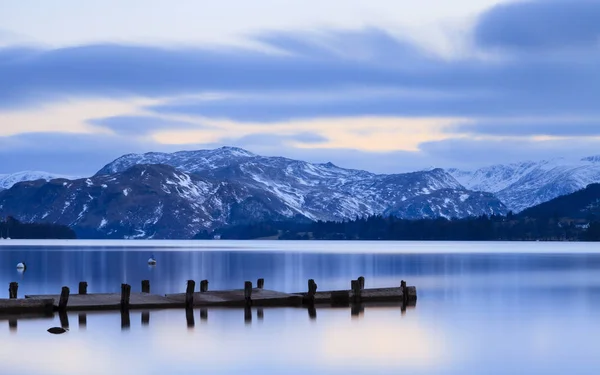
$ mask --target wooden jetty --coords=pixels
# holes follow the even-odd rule
[[[161,296],[150,293],[150,284],[148,280],[142,280],[142,292],[131,293],[131,285],[121,284],[121,293],[109,293],[87,294],[87,282],[79,283],[79,293],[71,295],[68,287],[63,287],[59,295],[26,295],[24,299],[17,298],[18,284],[13,282],[9,287],[9,299],[0,299],[0,315],[6,315],[22,313],[44,313],[55,311],[63,312],[68,311],[152,309],[207,307],[297,307],[329,304],[333,306],[347,306],[366,303],[381,302],[394,302],[412,305],[416,303],[417,296],[415,287],[407,286],[403,280],[399,287],[370,289],[364,289],[365,281],[363,276],[351,281],[351,290],[317,291],[317,283],[312,279],[308,281],[308,292],[294,293],[286,293],[264,289],[264,279],[259,279],[255,288],[250,280],[244,283],[244,289],[215,291],[208,291],[208,280],[200,281],[200,292],[195,290],[195,280],[188,280],[186,292]]]

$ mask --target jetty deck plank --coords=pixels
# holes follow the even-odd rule
[[[66,309],[70,311],[95,310],[116,310],[120,308],[121,297],[120,293],[108,293],[104,294],[87,294],[83,295],[77,294],[70,295]],[[131,293],[129,307],[131,309],[164,308],[170,308],[183,307],[183,304],[163,296],[156,295],[145,293]],[[40,300],[49,298],[53,300],[53,305],[57,307],[61,295],[25,295],[26,300]]]
[[[201,307],[204,306],[245,306],[245,298],[244,289],[238,290],[230,290],[218,291],[198,292],[194,293],[193,305]],[[302,305],[303,296],[296,294],[291,294],[264,289],[253,288],[251,297],[253,306],[298,306]],[[177,294],[167,294],[166,297],[172,300],[181,302],[185,302],[185,293],[179,293]]]
[[[402,288],[398,287],[391,288],[385,288],[363,289],[361,292],[361,302],[392,302],[396,301],[401,302],[403,299],[403,295]],[[341,290],[337,291],[326,291],[316,292],[314,301],[316,304],[327,303],[332,303],[332,293],[342,293],[347,292],[351,300],[354,296],[354,293],[350,290]],[[297,293],[305,297],[309,294],[304,292],[302,293]]]
[[[4,315],[26,313],[40,313],[51,312],[53,309],[53,300],[47,296],[35,300],[19,299],[0,299],[0,314]]]

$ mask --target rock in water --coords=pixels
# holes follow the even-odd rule
[[[60,327],[53,327],[47,330],[47,331],[52,334],[62,334],[68,331],[67,330],[67,329]]]

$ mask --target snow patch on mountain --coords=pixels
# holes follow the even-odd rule
[[[43,180],[48,181],[55,179],[74,179],[75,177],[56,174],[46,172],[34,171],[24,171],[10,174],[0,174],[0,190],[10,189],[11,187],[20,182],[29,181]]]

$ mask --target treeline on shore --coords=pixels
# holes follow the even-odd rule
[[[21,239],[76,239],[77,237],[75,232],[67,226],[47,223],[23,223],[12,217],[8,217],[6,220],[0,221],[0,238]]]
[[[300,240],[422,240],[473,241],[600,241],[600,222],[551,217],[543,218],[518,217],[510,213],[506,216],[499,215],[472,217],[461,219],[447,219],[443,218],[411,220],[402,219],[395,217],[374,216],[341,221],[320,221],[305,223],[271,221],[226,227],[210,233],[205,231],[197,235],[196,239],[211,239],[217,237],[223,239],[259,239]]]

